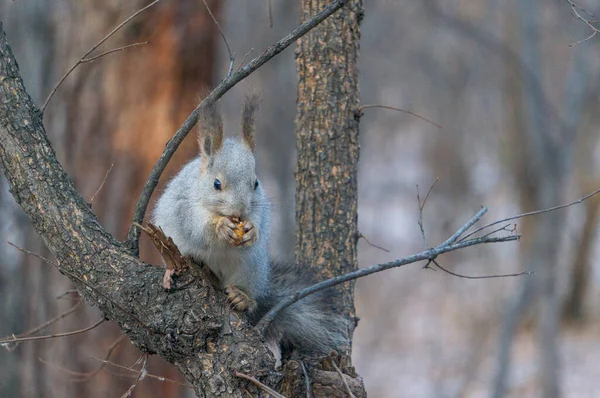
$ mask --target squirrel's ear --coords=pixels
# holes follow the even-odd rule
[[[260,100],[260,96],[256,93],[248,94],[245,97],[242,113],[242,134],[244,142],[248,145],[251,150],[254,151],[255,145],[255,114],[258,108]]]
[[[217,108],[215,103],[212,101],[204,104],[200,109],[198,120],[199,125],[198,140],[200,149],[205,158],[212,156],[221,149],[223,138],[223,125],[221,116]]]

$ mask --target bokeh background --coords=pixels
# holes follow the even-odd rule
[[[590,29],[572,16],[570,4],[563,0],[435,0],[421,1],[374,0],[365,3],[360,60],[361,104],[378,104],[408,109],[443,125],[441,129],[407,114],[376,108],[365,109],[361,122],[361,155],[359,173],[359,230],[373,243],[388,249],[388,253],[359,240],[361,267],[406,256],[445,239],[484,205],[490,208],[484,222],[569,202],[600,188],[598,126],[600,98],[600,36],[570,47],[591,34]],[[535,271],[534,276],[476,280],[455,277],[414,264],[364,278],[357,282],[356,307],[361,319],[354,338],[354,363],[371,397],[499,397],[498,375],[504,375],[507,397],[543,397],[556,383],[564,397],[597,397],[600,390],[600,281],[598,257],[598,197],[575,206],[515,222],[521,242],[465,249],[438,258],[443,267],[468,276]],[[227,72],[230,57],[201,0],[163,0],[112,37],[96,53],[139,41],[151,42],[80,65],[59,89],[44,114],[46,129],[60,160],[105,225],[122,240],[143,183],[165,144],[196,104],[202,87],[216,84]],[[112,345],[110,361],[129,368],[141,355],[111,324],[104,324],[90,332],[65,338],[26,343],[0,350],[0,397],[119,397],[130,387],[137,374],[111,365],[94,373]],[[41,105],[63,73],[111,29],[149,1],[2,0],[0,15],[30,94]],[[258,172],[273,199],[275,216],[274,255],[289,256],[293,248],[296,83],[293,48],[287,49],[221,99],[226,131],[237,134],[242,95],[249,89],[261,90],[264,98],[258,124]],[[34,252],[50,256],[3,184],[0,194],[0,336],[27,331],[77,304],[67,279],[37,258],[16,251],[7,241]],[[299,1],[268,0],[207,0],[222,27],[239,64],[245,53],[256,56],[298,24]],[[192,391],[177,384],[147,378],[134,390],[134,397],[189,397]],[[101,314],[85,304],[44,332],[74,331],[94,323]],[[160,185],[197,151],[191,135],[173,159]],[[148,363],[152,374],[184,382],[176,369],[155,356]],[[417,185],[422,195],[439,176],[422,216],[428,242],[424,242],[418,224]],[[142,241],[142,258],[158,265],[157,255],[147,241]],[[580,0],[579,5],[600,16],[600,6],[592,0]]]

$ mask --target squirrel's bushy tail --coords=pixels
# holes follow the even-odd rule
[[[335,311],[332,305],[335,299],[332,289],[327,289],[305,297],[279,313],[271,323],[265,332],[265,341],[279,343],[283,359],[295,354],[305,357],[312,357],[326,355],[335,350],[339,351],[347,344],[348,322],[345,317]],[[275,305],[283,298],[317,282],[314,273],[307,267],[302,267],[290,262],[272,261],[269,293],[265,296],[258,299],[258,307],[250,316],[251,323],[255,324]]]

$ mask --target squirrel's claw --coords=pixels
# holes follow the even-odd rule
[[[234,230],[236,229],[236,225],[226,217],[221,217],[217,223],[216,228],[216,232],[218,237],[222,240],[230,244],[235,246],[238,242],[238,238]]]
[[[244,227],[244,229],[246,232],[243,236],[241,240],[240,245],[244,247],[247,247],[255,243],[258,239],[258,231],[250,221],[248,221]]]
[[[227,298],[233,309],[240,311],[253,311],[256,307],[256,301],[251,299],[248,295],[238,288],[232,285],[230,285],[225,288],[226,295],[227,293]]]

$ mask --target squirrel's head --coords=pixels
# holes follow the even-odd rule
[[[222,118],[213,101],[202,108],[199,117],[199,129],[198,138],[202,159],[201,163],[200,194],[204,207],[219,215],[229,217],[237,217],[241,219],[247,219],[254,206],[258,205],[255,200],[258,194],[262,194],[262,188],[256,176],[254,152],[255,140],[254,116],[257,109],[259,99],[257,95],[246,95],[242,113],[242,139],[223,139],[223,127]]]

